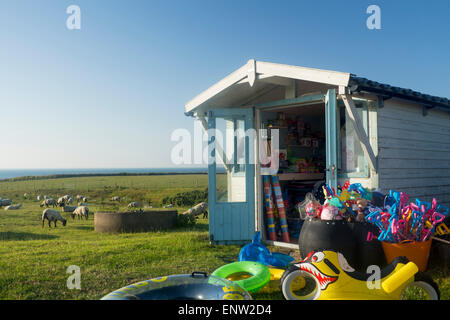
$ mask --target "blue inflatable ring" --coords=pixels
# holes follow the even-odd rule
[[[114,291],[101,298],[101,300],[252,300],[250,294],[236,283],[219,277],[200,272],[195,272],[191,274],[173,275],[156,278],[135,283]]]

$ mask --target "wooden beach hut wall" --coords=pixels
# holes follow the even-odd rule
[[[280,181],[324,181],[334,187],[348,180],[352,183],[360,183],[365,187],[385,193],[392,189],[409,193],[412,198],[416,197],[429,202],[434,196],[444,205],[450,205],[450,100],[380,83],[356,76],[350,73],[308,68],[253,60],[250,61],[185,104],[185,115],[195,117],[208,133],[208,144],[211,161],[208,166],[210,223],[210,241],[217,244],[249,243],[255,231],[262,231],[263,239],[267,240],[264,218],[263,169],[259,161],[254,161],[262,151],[262,133],[270,121],[279,121],[280,114],[311,118],[314,124],[323,131],[324,166],[321,171],[309,172],[279,173]],[[239,129],[255,129],[254,136],[242,136],[226,133],[219,140],[216,135],[219,129],[224,133]],[[271,244],[296,247],[297,244],[276,241]]]

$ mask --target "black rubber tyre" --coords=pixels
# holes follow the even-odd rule
[[[414,277],[414,281],[403,290],[411,286],[419,286],[427,292],[430,298],[430,300],[440,300],[440,293],[438,285],[433,281],[431,277],[424,273],[420,272],[418,272]]]

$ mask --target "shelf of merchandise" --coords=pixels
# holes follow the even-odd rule
[[[324,173],[282,173],[278,174],[279,178],[281,181],[300,180],[320,180],[324,178]]]

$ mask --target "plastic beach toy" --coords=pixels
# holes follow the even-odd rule
[[[240,280],[234,281],[238,285],[246,290],[251,293],[255,293],[269,283],[271,277],[271,273],[268,267],[260,263],[251,261],[240,261],[225,265],[215,270],[212,274],[212,276],[222,277],[220,278],[228,279],[234,275],[246,273],[251,275],[251,277]]]
[[[253,238],[252,243],[245,245],[241,250],[239,256],[239,261],[251,261],[258,262],[265,265],[269,265],[277,267],[285,267],[295,259],[288,255],[281,253],[276,252],[272,254],[261,242],[260,232],[256,232]]]
[[[101,298],[101,300],[250,300],[252,299],[249,293],[236,283],[223,278],[211,275],[209,276],[203,272],[194,272],[191,274],[173,275],[156,278],[135,283],[114,291]]]

